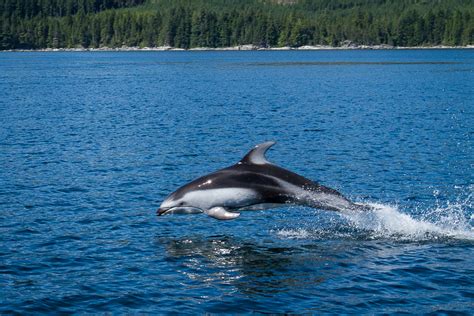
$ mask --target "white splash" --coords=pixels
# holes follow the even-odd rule
[[[383,238],[394,238],[400,240],[418,240],[448,238],[474,240],[474,230],[465,216],[461,214],[452,206],[441,208],[436,208],[428,212],[432,215],[436,214],[438,216],[430,216],[427,212],[418,219],[401,211],[395,206],[371,203],[374,210],[367,212],[347,213],[341,214],[353,228],[365,230],[370,232],[370,237],[374,239]]]
[[[297,229],[286,229],[278,230],[276,233],[281,237],[291,239],[305,239],[309,238],[311,234],[310,233],[308,230],[301,228]]]
[[[277,233],[280,237],[294,239],[319,238],[332,236],[336,237],[361,239],[391,239],[403,241],[443,240],[450,239],[474,241],[474,188],[469,186],[467,194],[462,194],[453,202],[448,201],[443,203],[439,201],[435,192],[436,203],[434,207],[426,208],[419,206],[412,209],[401,209],[396,206],[377,203],[367,203],[374,208],[370,211],[350,211],[339,213],[343,220],[331,228],[321,229],[316,222],[313,228],[306,224],[304,228],[287,228],[283,230],[278,230]],[[322,216],[318,211],[318,216]],[[331,229],[332,233],[328,234]]]

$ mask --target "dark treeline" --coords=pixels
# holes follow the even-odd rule
[[[52,16],[66,16],[76,14],[80,12],[85,13],[96,13],[104,10],[128,7],[131,7],[143,4],[146,0],[0,0],[0,9],[2,9],[4,19],[7,17],[21,18],[21,19],[34,17],[39,15],[43,17]]]
[[[301,0],[297,1],[259,0],[23,0],[0,0],[0,49],[75,48],[137,46],[145,47],[168,46],[183,48],[200,47],[223,47],[252,44],[263,47],[317,45],[328,45],[339,46],[350,42],[363,45],[423,46],[434,45],[472,45],[474,41],[474,6],[472,0]]]

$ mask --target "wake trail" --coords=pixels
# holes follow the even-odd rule
[[[473,187],[469,187],[467,193],[458,197],[455,202],[446,202],[442,203],[437,200],[434,207],[417,206],[405,210],[397,206],[378,203],[364,203],[369,206],[366,210],[348,210],[338,214],[343,220],[329,227],[321,228],[317,222],[313,228],[307,225],[293,229],[285,229],[277,231],[278,236],[285,238],[297,238],[297,239],[338,237],[354,239],[390,239],[400,241],[418,241],[455,240],[474,241],[474,192]]]
[[[474,240],[474,230],[470,222],[472,219],[459,212],[456,206],[451,205],[446,208],[437,208],[429,210],[422,214],[420,218],[414,218],[413,216],[403,212],[395,206],[376,203],[367,203],[374,209],[364,212],[346,212],[341,214],[353,228],[368,231],[371,238],[394,238],[400,240],[422,240],[448,238],[467,240]]]

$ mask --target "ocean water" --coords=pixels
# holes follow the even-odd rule
[[[398,50],[394,51],[155,52],[122,52],[0,53],[0,314],[77,313],[304,313],[367,314],[390,313],[450,313],[471,314],[474,309],[474,50]],[[254,145],[271,139],[278,142],[267,154],[270,161],[336,189],[353,200],[374,205],[374,212],[344,214],[291,206],[273,210],[245,212],[235,221],[219,221],[203,215],[156,217],[156,210],[166,195],[192,179],[236,162]]]

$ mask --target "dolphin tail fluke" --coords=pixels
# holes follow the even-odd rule
[[[234,219],[240,216],[240,213],[236,213],[227,211],[225,208],[221,207],[214,207],[203,212],[207,214],[207,215],[216,219],[223,220],[229,220]]]

